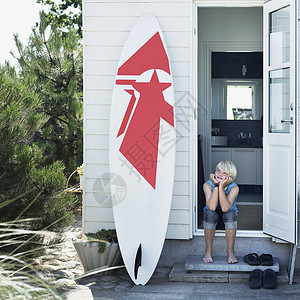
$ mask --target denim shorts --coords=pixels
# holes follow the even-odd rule
[[[205,210],[203,216],[203,225],[205,229],[216,229],[216,227],[218,220],[219,216],[217,212],[218,211]],[[227,211],[229,212],[221,212],[222,217],[225,225],[225,229],[236,229],[237,227],[237,216],[235,212],[231,210]]]

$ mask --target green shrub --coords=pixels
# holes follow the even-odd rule
[[[39,96],[41,100],[40,110],[47,116],[47,120],[43,124],[43,129],[38,137],[46,146],[44,159],[50,163],[59,160],[63,162],[66,167],[66,174],[70,174],[78,165],[82,163],[83,139],[82,129],[83,121],[83,103],[82,99],[83,91],[83,77],[82,46],[80,40],[73,27],[69,27],[66,33],[62,33],[58,28],[56,22],[48,23],[45,13],[41,11],[39,25],[33,29],[28,41],[27,45],[23,46],[17,35],[15,35],[15,40],[18,52],[15,56],[19,64],[20,72],[21,76],[30,76],[32,83],[32,88]]]
[[[38,145],[32,142],[35,132],[41,130],[46,118],[44,114],[40,112],[41,101],[37,95],[32,91],[32,87],[30,79],[20,79],[0,67],[0,206],[6,203],[1,212],[0,217],[0,222],[15,220],[22,218],[29,218],[32,220],[23,224],[24,229],[29,229],[40,230],[47,228],[50,230],[61,231],[73,221],[72,209],[74,201],[74,197],[70,194],[65,193],[64,190],[66,179],[63,172],[64,166],[62,162],[57,161],[53,163],[47,164],[45,157],[45,149],[46,145]],[[17,197],[17,201],[9,201]]]

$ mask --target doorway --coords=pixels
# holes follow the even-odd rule
[[[202,210],[205,204],[204,195],[202,191],[202,183],[209,179],[209,174],[214,172],[215,165],[222,160],[230,160],[237,166],[238,174],[236,181],[240,189],[237,205],[239,210],[238,225],[238,230],[257,231],[262,231],[263,220],[262,177],[262,106],[263,100],[262,81],[263,13],[262,7],[233,8],[217,7],[198,7],[198,14],[198,92],[199,106],[208,108],[206,116],[199,114],[198,123],[198,208],[197,228],[202,230]],[[216,142],[210,136],[226,136],[225,142]]]

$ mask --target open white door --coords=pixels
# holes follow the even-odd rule
[[[263,196],[264,202],[263,229],[265,233],[295,244],[296,238],[296,141],[296,129],[297,115],[295,75],[296,71],[295,67],[296,63],[296,37],[295,33],[296,23],[296,9],[294,0],[274,0],[267,2],[264,6],[264,112],[263,118],[264,126],[263,146],[264,152],[264,165]]]

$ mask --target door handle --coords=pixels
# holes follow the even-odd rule
[[[285,119],[281,120],[281,123],[291,123],[289,124],[293,125],[293,117],[289,118],[291,119]]]

